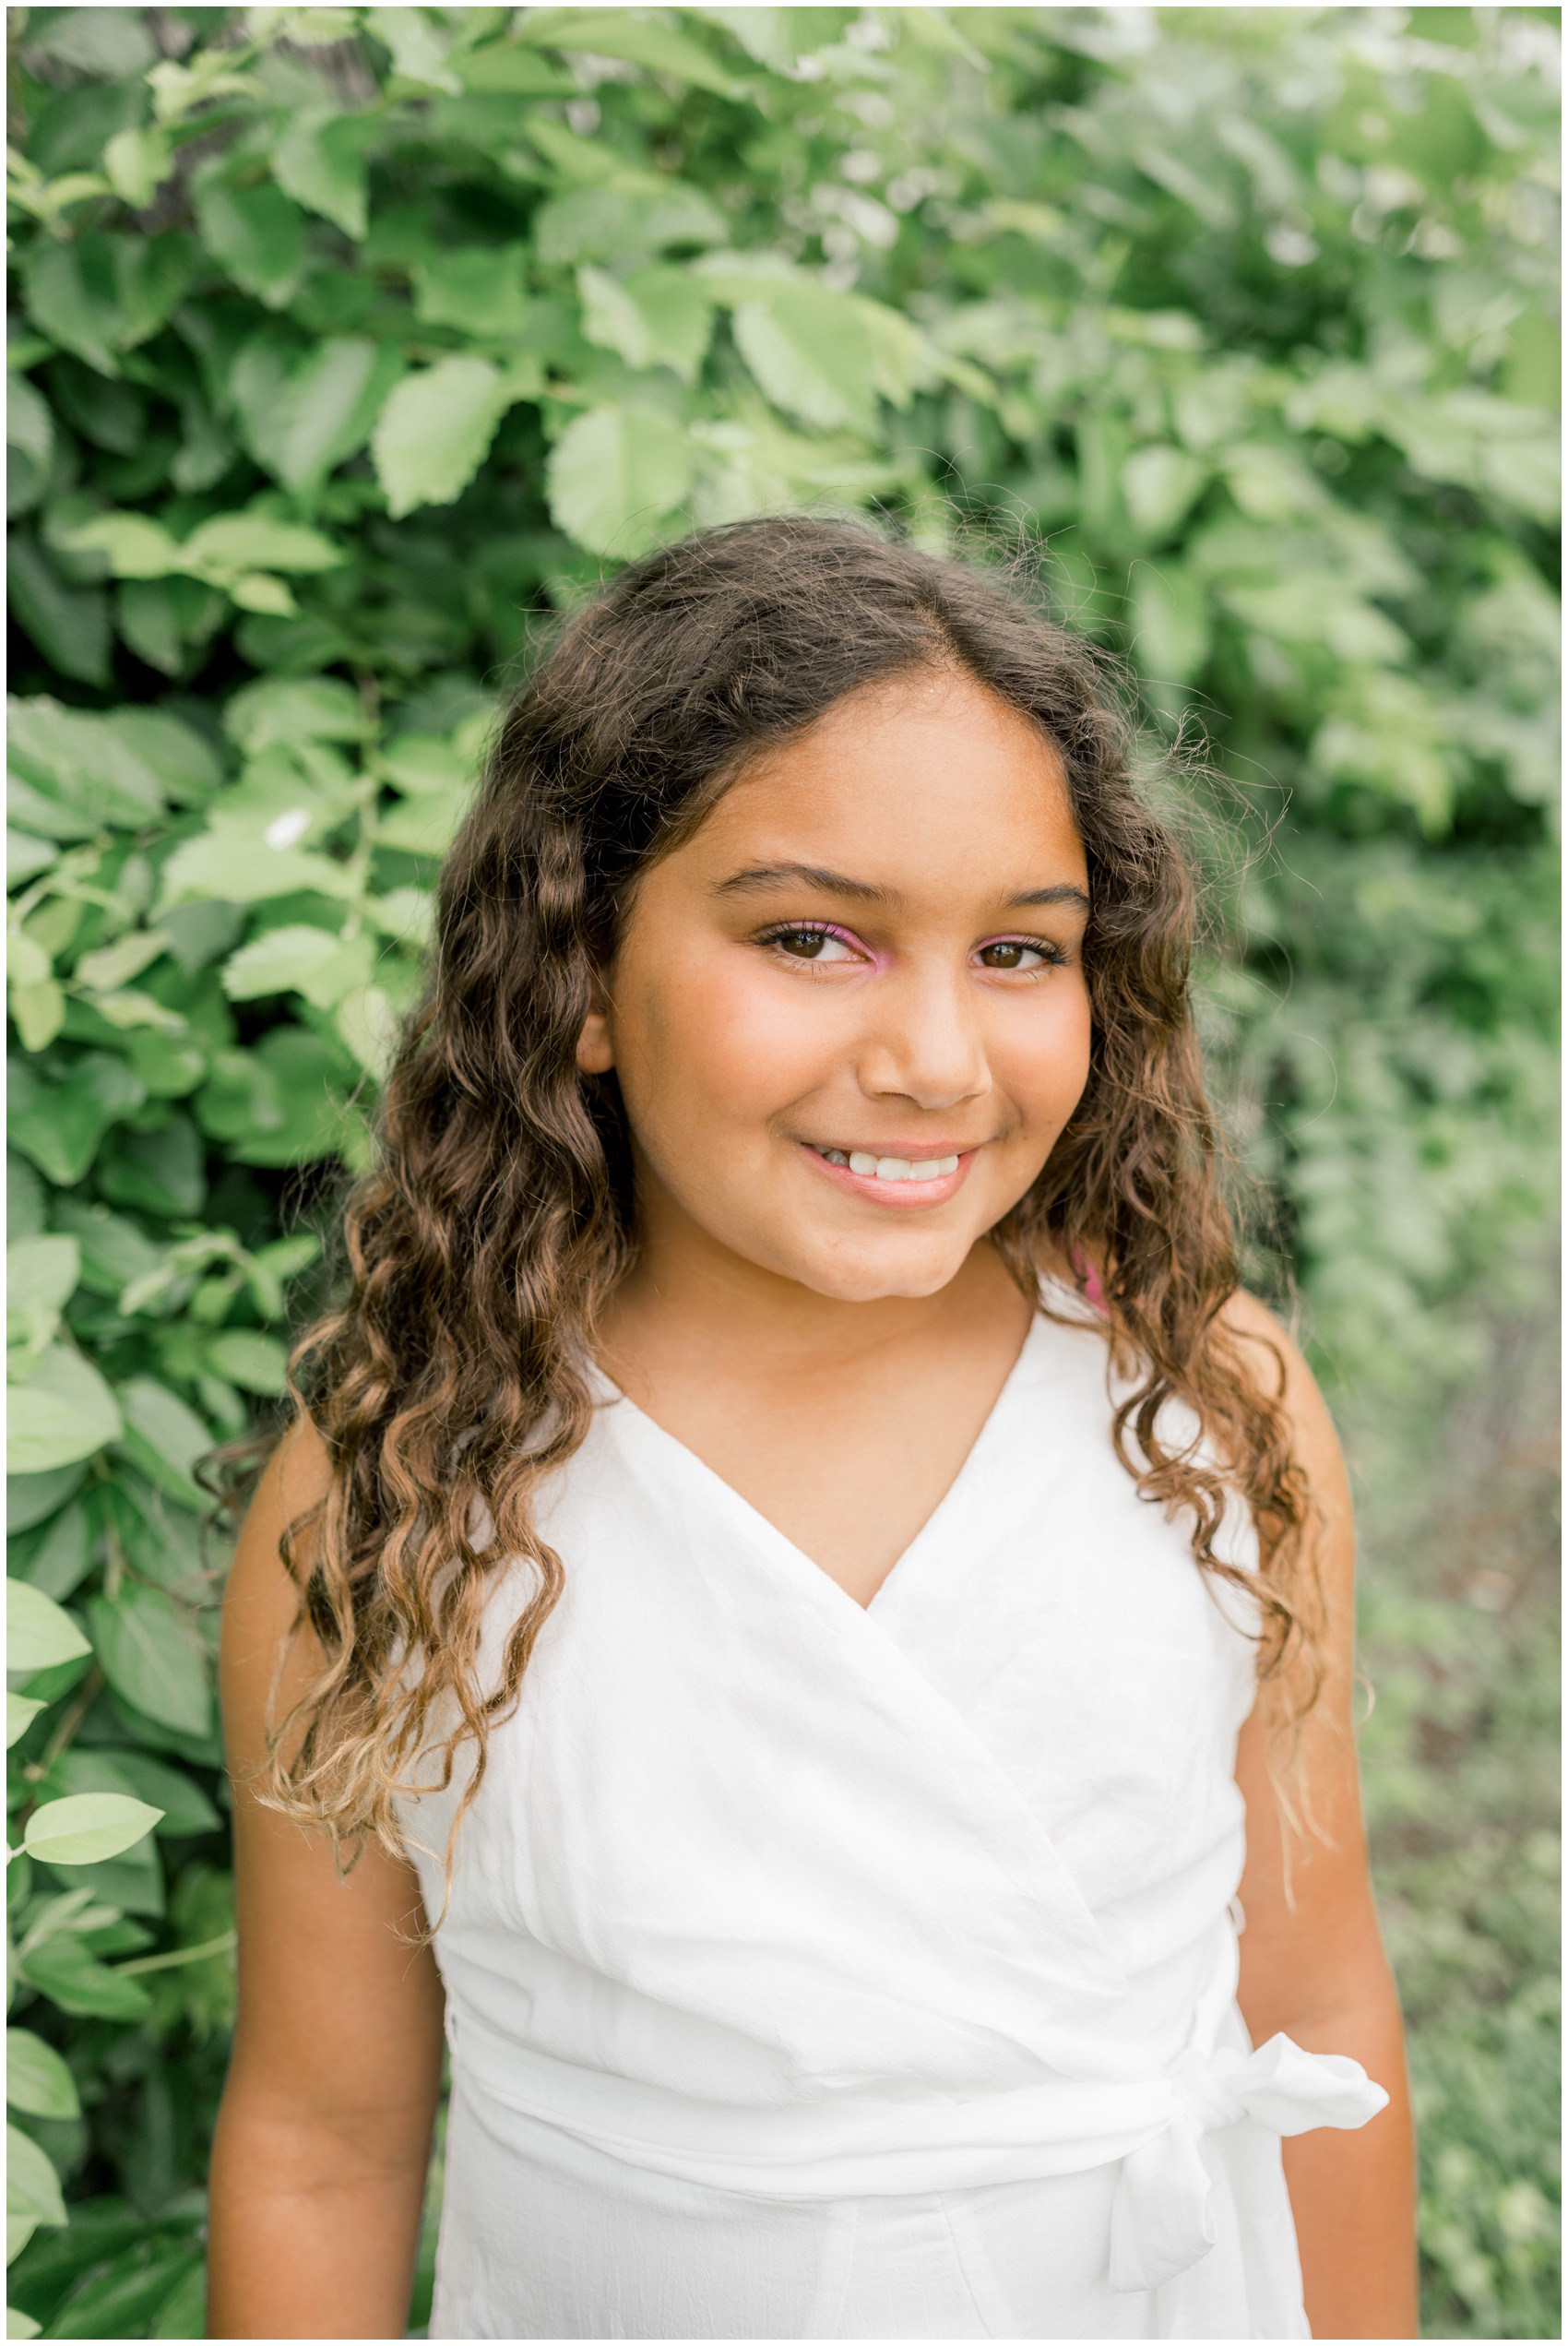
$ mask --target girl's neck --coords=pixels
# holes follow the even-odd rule
[[[1028,1308],[992,1245],[982,1238],[946,1286],[928,1295],[887,1295],[853,1301],[819,1292],[732,1252],[665,1197],[641,1216],[639,1256],[605,1312],[600,1350],[606,1370],[634,1399],[701,1363],[707,1376],[730,1387],[787,1387],[830,1369],[834,1379],[909,1355],[927,1355],[948,1337],[959,1341],[983,1321],[1024,1325]]]

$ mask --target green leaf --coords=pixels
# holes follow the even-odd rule
[[[628,61],[650,71],[726,97],[735,94],[736,84],[718,60],[691,38],[662,24],[617,9],[595,10],[534,10],[522,19],[517,38],[561,51],[583,50]]]
[[[328,220],[357,243],[363,239],[367,225],[367,170],[364,152],[367,137],[374,135],[374,123],[329,110],[306,109],[293,114],[272,149],[272,167],[279,187],[299,204]]]
[[[692,457],[680,425],[659,411],[602,409],[576,418],[564,432],[552,453],[548,472],[551,510],[558,525],[591,551],[631,560],[672,532],[674,518],[691,488]]]
[[[114,625],[120,637],[146,664],[171,677],[178,675],[184,662],[185,649],[173,599],[162,582],[139,581],[122,584],[114,599]]]
[[[159,1820],[161,1812],[138,1800],[115,1793],[85,1793],[50,1802],[33,1812],[25,1828],[24,1844],[30,1855],[46,1863],[72,1865],[90,1865],[114,1857],[144,1840]]]
[[[735,341],[760,387],[776,405],[823,429],[849,424],[871,434],[876,427],[874,399],[875,355],[863,315],[845,297],[812,284],[785,284],[764,304],[748,301],[734,311]]]
[[[35,2225],[64,2226],[67,2221],[59,2179],[46,2154],[29,2136],[7,2123],[6,2131],[6,2168],[7,2218]]]
[[[23,832],[6,829],[6,886],[13,890],[58,861],[58,851],[52,842],[31,837]]]
[[[102,77],[112,80],[140,75],[154,60],[158,50],[148,32],[137,19],[114,8],[84,8],[64,11],[58,18],[30,22],[29,34],[44,52],[82,74]],[[47,167],[56,170],[80,159],[74,153],[53,156]]]
[[[47,1519],[70,1499],[84,1479],[85,1468],[78,1462],[39,1475],[9,1477],[6,1486],[6,1526],[8,1534],[24,1531]]]
[[[133,2023],[146,2017],[151,2008],[150,1999],[137,1979],[123,1979],[97,1959],[77,1936],[64,1931],[55,1933],[22,1958],[21,1968],[25,1979],[67,2013]]]
[[[12,1386],[8,1393],[6,1455],[8,1473],[37,1474],[89,1456],[121,1434],[120,1414],[110,1389],[96,1368],[79,1353],[65,1345],[50,1345],[25,1383]]]
[[[377,421],[372,443],[375,469],[395,519],[424,505],[450,504],[460,494],[483,459],[512,394],[503,372],[484,359],[466,355],[450,358],[404,377],[390,393]]]
[[[194,727],[166,709],[128,706],[110,712],[104,720],[113,739],[127,749],[169,801],[177,805],[202,805],[222,779],[222,766],[210,742]]]
[[[80,1275],[80,1254],[76,1241],[72,1237],[38,1235],[16,1243],[7,1247],[6,1270],[7,1341],[11,1343],[44,1342],[52,1335],[62,1309],[75,1290]]]
[[[156,333],[183,294],[193,265],[189,240],[183,235],[114,236],[90,230],[66,244],[46,236],[33,243],[22,266],[29,314],[51,339],[107,376],[118,373],[118,355]]]
[[[248,757],[255,757],[269,746],[313,741],[358,742],[367,730],[361,700],[350,686],[336,678],[312,677],[304,678],[266,678],[232,695],[223,715],[226,733]]]
[[[170,942],[167,932],[132,930],[113,944],[79,957],[75,972],[77,982],[98,992],[113,992],[142,973],[163,955]]]
[[[187,2242],[161,2247],[150,2255],[128,2254],[74,2293],[50,2322],[51,2334],[62,2338],[122,2338],[205,2335],[204,2328],[170,2328],[163,2326],[163,2305],[172,2307],[172,2319],[186,2320],[191,2304],[205,2305],[205,2266],[201,2254]]]
[[[145,208],[173,168],[172,143],[161,130],[132,128],[118,131],[105,145],[102,159],[104,172],[120,200],[136,209]]]
[[[291,1280],[318,1259],[321,1253],[321,1242],[312,1233],[303,1232],[256,1249],[253,1257],[254,1264],[262,1268],[273,1278],[281,1280]]]
[[[230,958],[221,973],[224,990],[231,999],[249,1000],[295,988],[323,967],[338,950],[338,939],[329,932],[313,926],[294,924],[264,933]]]
[[[684,382],[695,384],[711,337],[715,301],[703,281],[679,268],[658,264],[618,280],[589,265],[578,269],[578,287],[583,304],[583,331],[588,339],[615,351],[629,365],[639,370],[659,363],[670,366]]]
[[[112,1137],[98,1162],[95,1178],[106,1197],[118,1203],[167,1220],[184,1219],[199,1211],[206,1195],[206,1173],[200,1139],[193,1124],[184,1114],[174,1114],[161,1130],[150,1133],[118,1132]],[[196,1076],[205,1072],[205,1060]]]
[[[183,843],[165,864],[159,911],[187,900],[217,897],[240,905],[307,890],[338,898],[352,894],[355,882],[346,867],[326,857],[287,846],[275,846],[237,832],[206,832]]]
[[[1140,530],[1150,540],[1163,541],[1183,518],[1205,484],[1206,469],[1183,450],[1158,444],[1141,448],[1128,458],[1122,468],[1121,485],[1129,512]]]
[[[40,1590],[23,1580],[7,1579],[6,1671],[30,1673],[75,1659],[90,1649],[73,1619]]]
[[[8,375],[6,408],[6,446],[27,454],[41,475],[46,473],[53,453],[54,440],[53,422],[48,404],[39,388],[24,375],[13,371]]]
[[[274,310],[285,307],[296,290],[306,261],[305,216],[279,186],[265,179],[249,186],[228,185],[220,175],[208,175],[198,180],[193,192],[203,244],[240,287]]]
[[[227,1061],[240,1063],[244,1090],[230,1093],[220,1105],[216,1083],[201,1095],[198,1105],[208,1129],[229,1139],[232,1152],[239,1162],[259,1165],[305,1164],[339,1151],[350,1127],[340,1093],[354,1078],[354,1071],[335,1048],[319,1036],[291,1026],[272,1030],[254,1053],[223,1054]]]
[[[138,1749],[118,1749],[69,1754],[79,1768],[112,1767],[132,1794],[161,1811],[160,1822],[153,1828],[156,1839],[188,1839],[221,1829],[223,1818],[200,1787],[188,1774]]]
[[[251,1330],[226,1330],[210,1340],[206,1349],[208,1364],[221,1376],[243,1390],[267,1396],[280,1396],[286,1389],[287,1351],[277,1340]]]
[[[414,268],[415,314],[424,323],[450,327],[484,341],[509,340],[520,334],[527,320],[529,303],[525,284],[527,247],[517,245],[448,247]]]
[[[143,1082],[150,1101],[183,1101],[207,1073],[207,1054],[201,1043],[149,1030],[131,1035],[131,1066]]]
[[[608,186],[579,187],[541,206],[534,222],[537,256],[549,264],[655,253],[671,246],[723,244],[729,233],[723,217],[700,191],[673,183],[666,194],[652,196]]]
[[[48,1526],[21,1569],[21,1578],[60,1603],[72,1594],[89,1570],[95,1528],[80,1501],[65,1506]]]
[[[58,2052],[29,2030],[8,2027],[6,2033],[7,2104],[33,2116],[67,2120],[80,2115],[80,2106],[75,2081],[67,2066]]]
[[[68,1749],[53,1764],[43,1782],[43,1795],[52,1798],[88,1793],[109,1793],[143,1802],[161,1813],[153,1833],[158,1838],[188,1838],[220,1828],[222,1822],[216,1809],[188,1774],[134,1749],[83,1748],[79,1745]],[[152,1873],[158,1872],[150,1843],[143,1842],[135,1852]],[[113,1902],[127,1906],[131,1901],[118,1897]]]
[[[365,12],[365,24],[391,51],[396,77],[420,87],[456,93],[461,86],[447,59],[454,37],[453,31],[438,28],[428,11],[419,7],[374,7]]]
[[[348,336],[327,338],[279,379],[248,417],[250,445],[259,459],[295,494],[314,494],[334,468],[363,447],[390,390],[405,373],[406,362],[395,345]]]
[[[11,982],[9,1007],[24,1049],[31,1054],[44,1050],[61,1031],[66,1016],[66,1001],[63,989],[53,977],[42,976],[27,982]]]
[[[408,733],[397,736],[380,755],[379,768],[398,791],[414,796],[466,794],[476,778],[471,765],[452,743],[437,735]]]
[[[196,1462],[213,1446],[209,1428],[174,1394],[152,1377],[135,1376],[118,1388],[124,1423],[119,1446],[148,1478],[181,1503],[200,1509],[207,1503],[192,1474]],[[145,1703],[127,1686],[127,1698],[162,1717],[155,1705]]]
[[[659,177],[628,163],[610,143],[578,133],[547,113],[532,112],[521,123],[530,144],[564,182],[578,186],[613,185],[627,194],[658,195],[662,185]]]
[[[155,2339],[203,2339],[207,2337],[207,2272],[205,2259],[198,2257],[193,2260],[155,2308],[148,2335]]]
[[[24,780],[36,786],[32,807],[46,810],[51,799],[65,812],[85,817],[86,828],[53,828],[46,835],[62,838],[86,837],[103,824],[139,829],[164,813],[165,795],[157,775],[138,750],[107,719],[64,708],[50,697],[7,700],[7,734],[11,762]]]
[[[72,1186],[83,1176],[110,1125],[139,1109],[145,1098],[144,1089],[121,1057],[92,1051],[76,1060],[62,1084],[40,1087],[30,1096],[14,1086],[7,1125],[10,1142],[59,1186]]]
[[[33,1721],[48,1706],[44,1699],[21,1696],[8,1691],[6,1697],[6,1748],[10,1749],[25,1733]]]
[[[1208,595],[1186,569],[1163,563],[1141,563],[1134,575],[1129,625],[1139,670],[1151,682],[1185,685],[1200,673],[1208,655],[1212,630]]]
[[[137,1709],[183,1733],[198,1737],[207,1734],[212,1717],[208,1665],[186,1619],[160,1589],[131,1584],[113,1599],[99,1596],[89,1601],[89,1614],[94,1646],[111,1687]]]
[[[279,519],[267,512],[255,510],[217,517],[200,525],[179,548],[179,567],[219,583],[229,584],[237,575],[255,567],[295,573],[317,573],[339,566],[343,558],[340,549],[316,530]]]
[[[159,1920],[163,1914],[167,1904],[161,1870],[152,1838],[147,1838],[121,1855],[89,1865],[50,1863],[49,1874],[66,1894],[78,1888],[125,1916],[137,1915]],[[94,1951],[101,1955],[117,1953],[143,1944],[137,1925],[122,1923],[114,1926],[113,1938],[94,1934]],[[138,1933],[133,1942],[130,1932]]]
[[[99,827],[85,814],[34,788],[13,772],[7,779],[7,812],[34,834],[53,841],[79,840],[90,837]]]
[[[376,836],[379,844],[435,860],[445,854],[466,812],[465,794],[447,797],[424,796],[395,807],[379,817]]]
[[[100,589],[67,589],[42,550],[27,536],[13,532],[7,545],[7,591],[11,610],[23,629],[55,669],[84,683],[102,686],[109,682],[110,629],[107,599]]]
[[[100,516],[66,532],[62,542],[67,552],[102,554],[113,577],[141,580],[162,578],[180,566],[180,549],[168,531],[146,516],[135,513],[112,513]]]
[[[19,1159],[6,1155],[6,1231],[8,1243],[42,1233],[47,1217],[46,1194],[42,1184],[34,1171]]]
[[[569,96],[575,86],[533,50],[516,41],[504,39],[467,52],[455,60],[456,70],[465,90],[511,96]]]

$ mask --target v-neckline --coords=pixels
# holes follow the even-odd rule
[[[881,1579],[869,1600],[863,1604],[823,1566],[794,1542],[768,1517],[696,1452],[633,1401],[596,1363],[593,1375],[603,1388],[606,1403],[624,1412],[666,1449],[677,1454],[687,1467],[723,1494],[728,1502],[773,1542],[864,1617],[872,1616],[896,1578],[908,1577],[905,1567],[933,1534],[967,1486],[996,1435],[1043,1324],[1042,1314],[1033,1314],[1020,1349],[984,1421],[953,1478],[932,1510]]]

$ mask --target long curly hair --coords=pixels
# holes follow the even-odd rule
[[[290,1392],[323,1436],[332,1472],[327,1497],[291,1525],[282,1549],[323,1660],[274,1731],[266,1797],[351,1852],[372,1835],[397,1851],[398,1789],[451,1778],[458,1749],[471,1746],[458,1819],[482,1780],[487,1734],[516,1703],[565,1569],[533,1524],[535,1491],[585,1440],[593,1407],[588,1374],[601,1313],[637,1245],[627,1130],[614,1077],[585,1078],[575,1056],[597,971],[609,967],[637,875],[694,829],[750,758],[807,728],[849,694],[921,668],[961,669],[1039,728],[1059,752],[1087,857],[1092,911],[1083,948],[1093,1017],[1090,1074],[1079,1105],[1033,1186],[992,1234],[1011,1271],[1032,1297],[1044,1266],[1072,1264],[1103,1313],[1118,1381],[1112,1436],[1140,1493],[1189,1522],[1197,1566],[1254,1591],[1261,1673],[1290,1685],[1289,1717],[1311,1707],[1320,1675],[1307,1506],[1279,1397],[1222,1317],[1238,1273],[1187,992],[1196,900],[1188,862],[1133,783],[1130,720],[1105,660],[1004,582],[850,524],[781,518],[700,532],[632,565],[565,626],[515,699],[441,878],[434,971],[384,1090],[377,1161],[346,1206],[342,1297],[295,1346]],[[1216,1551],[1229,1491],[1243,1499],[1260,1533],[1261,1571],[1242,1572]],[[481,1627],[500,1574],[521,1570],[522,1601],[485,1684]]]

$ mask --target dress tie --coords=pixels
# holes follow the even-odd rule
[[[1249,2055],[1226,2046],[1206,2055],[1190,2049],[1170,2078],[1173,2107],[1160,2132],[1123,2159],[1111,2210],[1111,2284],[1120,2292],[1154,2290],[1196,2263],[1217,2241],[1218,2232],[1210,2204],[1210,2180],[1198,2146],[1203,2133],[1249,2118],[1284,2138],[1322,2126],[1352,2129],[1362,2126],[1386,2105],[1389,2096],[1355,2060],[1345,2055],[1311,2054],[1280,2032]]]

